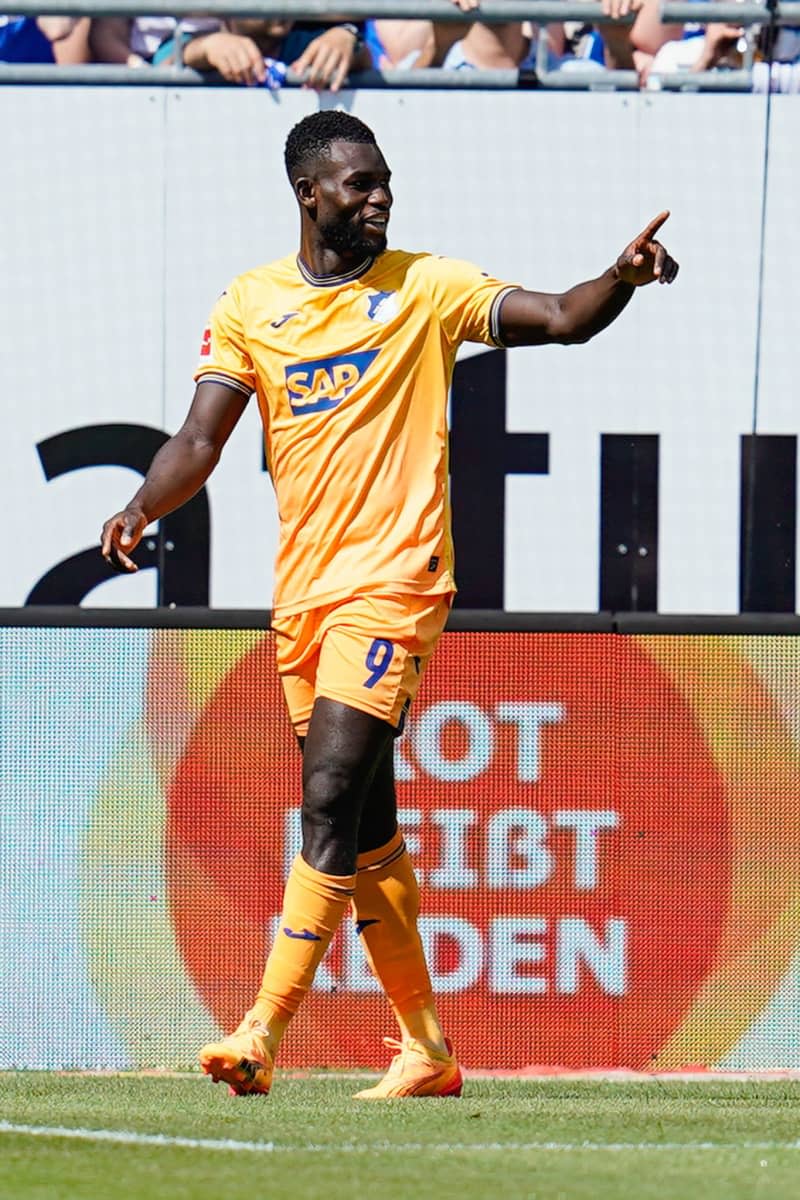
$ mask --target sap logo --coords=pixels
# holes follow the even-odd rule
[[[320,412],[334,408],[348,395],[365,374],[380,351],[376,349],[301,363],[285,368],[285,378],[290,405],[295,416]]]

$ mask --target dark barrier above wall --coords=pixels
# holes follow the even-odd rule
[[[520,632],[698,634],[800,634],[800,613],[686,614],[663,614],[647,612],[516,612],[464,608],[451,611],[447,628],[454,632]],[[266,630],[270,622],[270,611],[266,609],[224,609],[195,606],[141,608],[135,609],[34,605],[23,607],[0,607],[0,627],[29,627],[173,629]]]
[[[799,1067],[800,1019],[796,1006],[800,835],[800,623],[768,621],[769,635],[727,617],[713,634],[681,617],[691,634],[610,617],[527,617],[545,631],[520,630],[521,617],[460,613],[442,640],[395,755],[400,819],[423,884],[422,930],[445,1023],[469,1067],[512,1069],[536,1066],[669,1068],[698,1063],[725,1068]],[[0,1067],[186,1067],[208,1036],[237,1022],[257,987],[287,868],[298,846],[299,757],[285,716],[265,614],[205,613],[206,627],[183,626],[181,613],[28,610],[0,613],[2,773]],[[284,1045],[282,1065],[378,1065],[391,1018],[346,920]]]

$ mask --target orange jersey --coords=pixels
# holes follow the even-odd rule
[[[293,256],[240,275],[217,302],[204,337],[195,381],[213,380],[257,396],[265,433],[266,458],[276,492],[280,529],[273,607],[276,613],[298,613],[365,592],[436,594],[454,590],[448,487],[446,404],[456,351],[464,340],[500,346],[497,323],[502,296],[519,286],[501,283],[464,261],[389,250],[346,277],[317,279]]]

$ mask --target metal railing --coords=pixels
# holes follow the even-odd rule
[[[202,14],[223,19],[238,16],[277,16],[299,20],[323,20],[331,16],[351,18],[414,19],[422,15],[429,20],[451,23],[479,20],[489,24],[526,20],[540,25],[567,21],[596,26],[601,12],[598,0],[487,0],[467,15],[449,0],[426,0],[423,14],[421,0],[204,0]],[[349,82],[355,88],[490,90],[507,90],[522,87],[556,90],[640,90],[640,79],[634,70],[601,70],[576,63],[567,71],[549,69],[546,39],[540,38],[535,70],[445,70],[441,68],[402,69],[390,68],[353,73]],[[0,63],[0,84],[194,86],[227,85],[220,79],[182,66],[179,38],[175,65],[143,69],[109,64],[62,66]],[[800,0],[730,2],[726,0],[663,0],[660,19],[666,24],[725,22],[747,27],[769,24],[800,26]],[[142,15],[180,17],[198,14],[197,0],[45,0],[14,0],[14,12],[22,16],[50,15],[133,16]],[[742,70],[677,71],[659,75],[658,86],[663,90],[722,91],[752,91],[753,84],[752,61],[746,61]],[[629,26],[636,17],[633,13],[610,23]],[[289,72],[285,83],[298,87],[303,81]]]
[[[600,5],[594,0],[487,0],[480,7],[466,14],[448,0],[393,0],[203,0],[202,11],[204,16],[280,16],[293,19],[326,20],[331,14],[348,19],[385,18],[427,19],[439,22],[455,23],[476,20],[489,24],[523,20],[538,23],[573,21],[596,24]],[[39,15],[46,9],[48,15],[135,16],[140,14],[176,16],[198,15],[198,0],[92,0],[14,0],[14,12],[20,15]],[[712,0],[665,0],[661,8],[663,22],[671,23],[722,21],[743,25],[762,23],[770,19],[772,7],[747,0],[743,3]],[[800,0],[778,0],[774,15],[779,24],[800,25]],[[635,13],[614,22],[622,25],[634,22]]]

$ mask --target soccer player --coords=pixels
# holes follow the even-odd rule
[[[220,296],[203,339],[195,394],[184,425],[157,453],[138,493],[102,529],[102,555],[122,570],[136,570],[131,554],[147,525],[187,501],[204,484],[253,392],[257,396],[281,524],[272,615],[278,668],[293,726],[302,748],[302,846],[286,883],[281,919],[257,996],[236,1031],[199,1051],[202,1069],[238,1094],[268,1093],[279,1043],[348,907],[395,1015],[401,1039],[385,1039],[396,1052],[385,1078],[357,1098],[459,1096],[463,1082],[453,1047],[441,1028],[417,926],[419,890],[396,818],[392,747],[447,618],[455,588],[448,504],[446,400],[457,348],[466,340],[499,347],[585,342],[618,317],[639,285],[673,282],[679,266],[654,236],[669,214],[658,215],[602,275],[559,294],[538,293],[492,278],[467,262],[386,248],[392,202],[391,173],[370,128],[344,111],[321,111],[300,121],[287,136],[284,161],[300,211],[300,253],[242,274]]]

